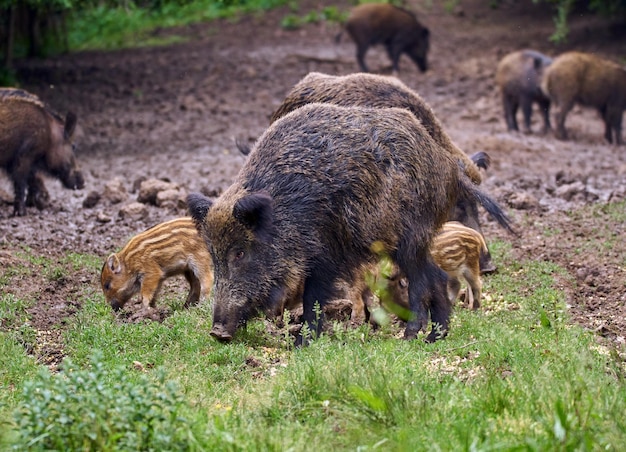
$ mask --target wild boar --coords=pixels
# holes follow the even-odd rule
[[[136,235],[117,253],[110,254],[101,270],[101,286],[107,301],[115,311],[121,309],[128,300],[138,293],[145,308],[154,307],[163,281],[171,276],[184,275],[190,286],[190,290],[185,303],[185,307],[197,304],[201,296],[208,296],[213,283],[213,274],[211,257],[204,241],[198,234],[194,221],[187,216],[156,225]]]
[[[428,70],[427,56],[429,49],[430,31],[418,21],[414,13],[399,7],[385,3],[367,3],[356,6],[352,9],[344,25],[345,29],[357,46],[357,51],[356,55],[358,63],[362,72],[369,72],[365,59],[366,52],[371,45],[383,44],[391,61],[394,74],[399,71],[399,59],[403,53],[409,56],[422,73]],[[340,41],[341,33],[337,36],[336,41]]]
[[[429,313],[434,327],[426,339],[432,341],[447,334],[450,310],[445,291],[446,275],[432,261],[428,250],[433,234],[444,222],[451,207],[461,195],[481,199],[502,222],[509,222],[503,212],[467,178],[451,155],[441,151],[421,123],[407,110],[394,108],[343,107],[315,103],[301,107],[273,123],[257,141],[233,184],[215,202],[200,194],[190,194],[187,200],[189,211],[209,248],[215,271],[213,326],[210,334],[222,341],[230,341],[239,325],[259,311],[273,311],[286,293],[295,293],[303,280],[303,319],[312,335],[320,334],[323,319],[316,319],[316,302],[322,307],[335,295],[337,280],[352,281],[359,268],[377,258],[370,248],[376,241],[408,277],[411,310],[414,316],[407,324],[404,338],[413,338],[427,325]],[[306,344],[311,337],[302,332],[295,345]]]
[[[610,143],[623,144],[622,135],[622,120],[623,112],[626,108],[626,69],[613,62],[588,53],[576,52],[567,52],[556,57],[551,65],[547,69],[542,81],[541,87],[544,92],[558,108],[555,114],[556,129],[555,134],[558,139],[567,139],[565,124],[566,117],[575,104],[596,108],[599,112],[605,124],[605,139]]]
[[[39,172],[48,173],[60,179],[65,187],[71,189],[79,189],[84,187],[84,178],[77,165],[71,139],[76,125],[77,116],[69,111],[64,120],[34,95],[22,90],[11,88],[1,88],[0,93],[0,167],[4,168],[13,181],[14,189],[14,215],[22,216],[26,214],[26,190],[30,191],[28,197],[38,207],[43,207],[47,202],[48,195]]]
[[[519,107],[521,106],[524,120],[524,133],[531,133],[531,119],[533,103],[537,103],[543,118],[543,134],[551,130],[549,114],[550,106],[550,100],[543,92],[540,85],[542,76],[546,69],[552,62],[552,58],[537,51],[527,49],[510,53],[501,59],[497,67],[495,79],[501,94],[505,120],[509,131],[519,131],[516,115]]]
[[[470,179],[477,184],[481,183],[482,177],[479,167],[486,169],[491,161],[485,152],[478,152],[470,157],[453,143],[430,107],[418,94],[396,78],[362,73],[343,76],[336,76],[313,72],[307,75],[290,90],[281,104],[272,115],[270,121],[272,123],[286,114],[306,104],[316,102],[330,103],[343,106],[390,107],[404,108],[412,112],[417,119],[421,121],[429,134],[441,149],[454,157]],[[460,198],[447,219],[459,221],[481,233],[478,208],[474,201]],[[481,258],[481,267],[485,273],[494,272],[496,268],[488,251]],[[239,143],[240,151],[247,153]]]

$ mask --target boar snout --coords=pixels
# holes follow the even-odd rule
[[[414,62],[422,73],[426,72],[428,70],[428,66],[427,59],[424,57],[413,57]]]
[[[212,329],[211,328],[210,334],[221,342],[229,342],[231,341],[233,337],[231,333],[227,330],[225,326],[221,324],[215,324]]]
[[[123,306],[123,304],[120,300],[116,299],[112,299],[110,302],[110,305],[112,309],[116,312],[120,310]]]
[[[80,189],[84,188],[85,184],[84,178],[82,172],[78,171],[74,171],[69,173],[67,177],[63,178],[62,182],[66,188],[73,189],[73,190]]]

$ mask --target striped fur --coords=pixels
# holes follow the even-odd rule
[[[190,290],[184,307],[196,304],[202,296],[207,296],[213,283],[212,261],[205,243],[198,235],[194,222],[190,217],[183,217],[159,224],[131,238],[121,251],[110,255],[103,266],[101,274],[101,286],[108,303],[117,311],[138,292],[145,307],[154,307],[159,290],[164,280],[175,275],[184,275],[190,285]]]
[[[469,288],[466,295],[468,308],[477,309],[480,305],[482,286],[479,263],[480,253],[487,251],[487,246],[481,234],[474,230],[465,226],[458,222],[447,222],[435,237],[431,246],[431,254],[436,264],[448,274],[448,297],[452,303],[457,297],[461,286],[460,279],[463,278],[467,281]]]

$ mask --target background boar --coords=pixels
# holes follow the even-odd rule
[[[537,102],[543,118],[543,133],[551,129],[549,116],[550,100],[542,91],[540,85],[541,79],[545,70],[552,62],[551,58],[539,52],[527,49],[510,53],[501,59],[497,67],[495,79],[501,93],[505,120],[509,131],[519,131],[516,117],[518,109],[521,105],[524,121],[524,133],[531,133],[532,104]]]
[[[427,56],[429,48],[429,30],[420,23],[412,12],[406,10],[387,3],[367,3],[356,6],[352,9],[346,21],[344,27],[357,46],[357,60],[362,72],[369,72],[365,59],[366,52],[371,45],[383,44],[392,63],[393,72],[398,72],[400,58],[402,53],[406,53],[423,73],[428,69]],[[335,39],[339,41],[341,34]]]
[[[541,87],[544,92],[558,108],[555,117],[557,138],[566,139],[565,120],[567,115],[576,103],[581,105],[597,108],[605,124],[605,138],[609,143],[613,143],[613,137],[618,145],[623,144],[621,131],[623,111],[626,107],[626,69],[612,62],[587,53],[577,52],[569,52],[559,55],[546,71]]]
[[[160,287],[166,278],[178,275],[184,275],[191,288],[185,303],[185,307],[196,304],[202,295],[208,295],[213,282],[211,258],[204,241],[199,236],[194,222],[188,216],[159,224],[133,237],[119,252],[110,255],[103,266],[101,273],[101,286],[107,301],[116,311],[122,308],[126,302],[139,292],[145,308],[154,307]]]
[[[291,111],[306,104],[314,102],[330,103],[343,106],[398,107],[408,109],[423,124],[429,134],[442,150],[454,157],[470,179],[476,184],[480,184],[482,176],[478,167],[487,168],[489,164],[489,156],[483,152],[476,153],[471,158],[453,143],[430,107],[418,94],[396,78],[370,74],[354,74],[343,76],[335,76],[312,72],[299,81],[289,92],[282,103],[272,115],[270,121],[273,122]],[[456,220],[482,233],[479,220],[478,208],[475,201],[461,197],[450,213],[448,220]],[[485,272],[493,272],[496,268],[488,251],[481,256],[481,269]]]
[[[84,187],[84,178],[77,166],[71,140],[76,124],[76,116],[69,112],[64,120],[45,105],[35,96],[22,90],[3,87],[0,91],[0,166],[5,169],[14,182],[14,214],[22,216],[26,213],[25,204],[27,187],[29,192],[29,199],[38,207],[42,207],[47,203],[48,195],[39,172],[46,172],[60,179],[66,188],[77,189]]]
[[[428,249],[433,234],[444,222],[451,207],[462,193],[486,198],[464,174],[450,154],[442,152],[421,124],[411,113],[403,109],[374,109],[359,107],[340,107],[328,104],[310,104],[296,110],[272,124],[258,140],[233,184],[214,202],[198,193],[188,196],[189,210],[209,248],[215,269],[214,304],[212,335],[223,341],[230,341],[238,326],[258,311],[273,311],[285,293],[295,293],[303,280],[303,317],[310,331],[319,334],[323,322],[315,316],[314,304],[322,306],[335,295],[337,280],[353,281],[360,266],[377,259],[370,246],[377,241],[407,275],[411,310],[414,316],[407,324],[404,337],[412,338],[427,325],[429,310],[434,326],[427,340],[433,341],[447,333],[450,309],[445,292],[446,274],[433,264]],[[495,215],[506,221],[502,212],[493,201],[485,203]],[[307,337],[300,335],[296,344],[306,343]]]

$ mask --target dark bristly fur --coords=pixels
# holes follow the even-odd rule
[[[442,152],[448,153],[456,159],[467,175],[474,183],[480,184],[482,177],[479,168],[487,169],[491,158],[484,152],[477,152],[470,157],[454,144],[445,131],[429,105],[413,90],[395,78],[369,74],[352,74],[344,76],[336,76],[312,72],[299,81],[288,93],[282,103],[273,114],[270,121],[273,122],[288,113],[306,104],[316,102],[328,103],[344,106],[387,107],[396,107],[408,109],[423,125],[435,142],[439,145]],[[478,206],[471,199],[460,197],[447,219],[459,221],[482,234],[479,218]],[[481,256],[481,269],[485,272],[493,272],[496,268],[488,251]],[[237,147],[246,155],[250,151],[238,142]],[[505,222],[504,227],[510,230],[510,225]]]
[[[317,321],[314,307],[317,302],[322,306],[332,298],[338,280],[351,281],[362,266],[377,259],[371,245],[378,242],[408,277],[411,307],[414,316],[407,325],[404,337],[413,339],[427,324],[429,311],[434,325],[427,339],[433,341],[447,333],[451,306],[445,293],[446,274],[433,264],[428,250],[433,234],[443,223],[461,191],[479,196],[478,188],[467,178],[451,155],[444,153],[419,121],[407,110],[333,106],[328,104],[310,104],[294,111],[272,124],[258,140],[234,183],[214,203],[199,193],[188,196],[189,210],[208,246],[214,263],[215,281],[213,326],[211,334],[223,341],[231,340],[238,326],[258,311],[275,309],[285,293],[297,294],[299,285],[304,281],[303,306],[305,323],[314,334],[321,332],[321,319]],[[308,337],[300,336],[297,343],[307,343]]]
[[[381,108],[395,107],[407,109],[419,120],[432,138],[443,150],[458,160],[468,177],[476,184],[480,184],[482,176],[477,166],[468,155],[455,145],[444,130],[431,107],[418,93],[411,89],[401,81],[394,77],[360,73],[341,76],[330,75],[317,72],[311,72],[302,79],[289,91],[281,104],[271,116],[270,123],[274,122],[286,114],[304,105],[311,103],[327,103],[348,107],[357,106]]]

